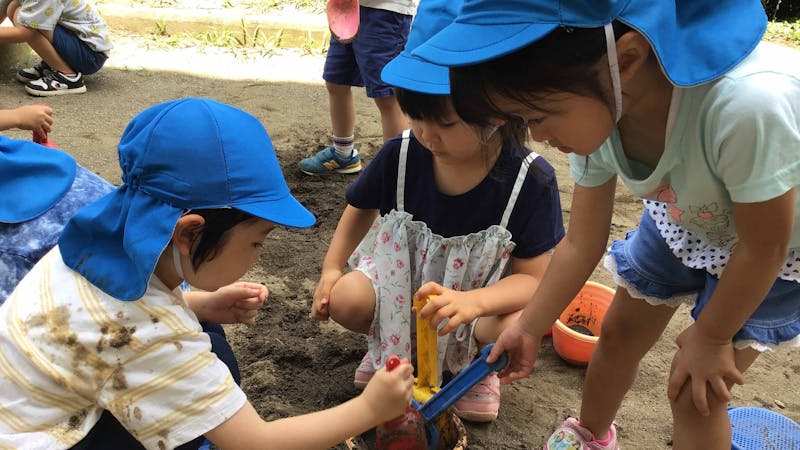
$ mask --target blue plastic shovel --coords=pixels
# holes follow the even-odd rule
[[[504,351],[497,360],[491,364],[485,362],[495,344],[489,344],[481,349],[479,357],[461,372],[426,402],[420,406],[414,405],[419,411],[424,421],[428,436],[429,449],[434,450],[438,448],[440,436],[439,431],[433,420],[444,412],[476,384],[491,373],[502,370],[508,363],[508,354]]]

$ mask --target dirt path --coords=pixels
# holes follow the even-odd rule
[[[297,161],[326,145],[329,124],[326,92],[319,80],[322,56],[299,58],[291,53],[276,58],[242,62],[220,53],[200,53],[195,50],[150,50],[149,54],[140,39],[116,38],[117,50],[107,69],[87,79],[87,94],[43,100],[56,110],[56,126],[51,138],[83,164],[114,183],[120,182],[115,146],[127,122],[139,111],[158,102],[186,96],[209,97],[238,106],[257,116],[271,133],[288,182],[296,195],[319,219],[310,230],[296,231],[279,230],[270,236],[263,260],[247,275],[247,279],[267,284],[272,294],[255,327],[231,327],[229,331],[243,371],[243,386],[255,406],[267,420],[308,412],[337,404],[357,394],[352,385],[352,375],[366,348],[363,338],[329,323],[314,322],[308,318],[308,307],[328,242],[344,205],[343,194],[352,177],[341,175],[315,178],[304,176],[296,168]],[[549,341],[544,344],[533,377],[504,388],[500,417],[494,424],[468,426],[470,449],[539,449],[548,435],[566,416],[578,413],[584,370],[566,365],[555,354]],[[669,449],[672,422],[666,398],[666,381],[677,333],[689,323],[687,310],[680,310],[664,336],[642,362],[639,376],[617,416],[623,449]],[[764,356],[747,374],[748,384],[735,390],[734,405],[765,406],[800,421],[800,354],[784,352]],[[374,105],[358,91],[358,139],[361,153],[368,161],[380,145],[379,119]],[[640,203],[620,190],[612,237],[619,238],[639,221]],[[5,108],[41,101],[27,96],[9,72],[0,78],[0,94]],[[565,218],[569,218],[571,190],[565,157],[543,150],[544,156],[556,167],[561,180]],[[592,279],[611,286],[613,282],[599,269]],[[10,132],[12,137],[29,138],[28,133]]]

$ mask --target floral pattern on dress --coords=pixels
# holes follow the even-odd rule
[[[374,318],[368,332],[368,352],[375,367],[381,367],[389,354],[412,358],[411,350],[415,348],[415,318],[411,308],[413,295],[426,281],[435,281],[448,288],[461,291],[481,288],[495,283],[505,275],[514,245],[509,230],[497,225],[476,233],[446,238],[432,232],[425,223],[414,220],[408,212],[394,210],[377,218],[364,238],[349,259],[350,266],[362,272],[373,281],[376,297]],[[478,350],[473,334],[474,322],[463,324],[446,337],[438,339],[439,367],[439,381],[443,369],[457,374],[474,359]]]

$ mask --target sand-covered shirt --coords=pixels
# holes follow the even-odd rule
[[[80,40],[84,42],[93,50],[107,55],[112,48],[106,23],[92,4],[85,0],[18,0],[20,4],[18,15],[18,22],[25,27],[40,30],[54,30],[56,25],[60,25],[76,35]]]
[[[63,264],[59,248],[55,246],[25,277],[0,309],[0,448],[27,448],[68,449],[85,437],[106,409],[111,412],[127,430],[149,449],[173,448],[210,431],[235,414],[246,402],[245,395],[233,380],[227,367],[212,352],[209,338],[177,289],[172,292],[153,275],[143,298],[126,303],[109,296]]]

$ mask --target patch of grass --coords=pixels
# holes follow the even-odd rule
[[[765,39],[770,41],[784,44],[795,47],[800,47],[800,20],[796,20],[792,22],[788,21],[778,21],[770,22],[765,35]]]
[[[214,9],[233,9],[245,11],[252,14],[264,14],[272,11],[290,8],[309,13],[322,13],[325,9],[326,0],[93,0],[97,5],[110,4],[156,8]]]

